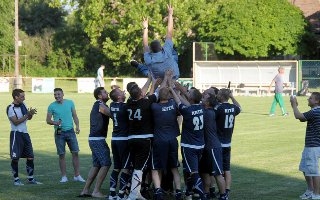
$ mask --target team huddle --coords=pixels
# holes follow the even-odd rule
[[[89,144],[92,151],[93,163],[96,173],[90,173],[85,186],[81,194],[82,196],[97,195],[103,196],[95,186],[94,193],[89,194],[90,185],[101,168],[106,167],[107,169],[111,166],[110,151],[105,139],[109,122],[109,116],[113,121],[113,129],[111,143],[114,168],[111,173],[109,199],[145,199],[141,192],[147,183],[153,182],[153,199],[163,199],[164,192],[162,188],[162,181],[167,174],[172,173],[171,186],[174,182],[175,199],[182,199],[181,183],[179,171],[179,163],[178,152],[179,146],[177,138],[181,134],[181,141],[180,141],[184,180],[186,189],[185,193],[186,199],[191,199],[193,195],[203,199],[210,199],[210,186],[216,182],[219,190],[219,199],[228,199],[231,181],[230,165],[231,139],[235,121],[235,116],[240,113],[240,106],[228,89],[219,90],[212,88],[207,89],[201,94],[199,90],[192,88],[188,90],[173,80],[173,73],[168,69],[163,80],[155,80],[150,75],[145,85],[141,88],[133,81],[126,86],[130,96],[125,104],[126,97],[124,91],[117,87],[110,92],[111,103],[109,108],[106,103],[109,99],[108,94],[102,86],[95,89],[94,95],[97,100],[94,105],[90,114],[90,127]],[[182,117],[182,129],[180,132],[179,121]],[[230,97],[233,104],[227,103]],[[119,181],[119,187],[116,186]]]

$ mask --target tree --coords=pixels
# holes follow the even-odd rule
[[[204,41],[213,41],[217,52],[223,55],[235,58],[249,59],[270,58],[280,55],[297,55],[299,51],[299,45],[305,32],[306,23],[300,10],[292,5],[286,0],[235,0],[218,0],[216,6],[216,14],[211,17],[204,19],[204,25],[199,30],[200,38]]]
[[[0,28],[1,26],[0,33],[0,54],[3,54],[10,53],[14,52],[14,26],[13,28],[14,20],[14,1],[10,0],[4,0],[0,1]]]

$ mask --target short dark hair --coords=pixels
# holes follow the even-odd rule
[[[137,100],[138,100],[138,99],[142,93],[142,92],[138,85],[134,84],[136,85],[133,85],[129,92],[130,95],[132,99]]]
[[[311,95],[312,95],[316,98],[315,99],[319,101],[320,104],[320,93],[318,92],[312,92]]]
[[[190,89],[193,90],[193,91],[194,92],[190,93],[190,97],[194,102],[195,103],[197,104],[200,103],[201,99],[202,99],[202,95],[200,91],[197,89]]]
[[[55,87],[54,92],[59,91],[61,91],[63,94],[63,92],[62,88],[56,88]]]
[[[12,96],[14,100],[16,96],[20,96],[21,93],[23,93],[25,92],[21,89],[14,89],[12,92]]]
[[[110,92],[110,97],[112,101],[117,102],[119,94],[118,90],[119,92],[119,88],[116,88],[114,89]]]
[[[98,97],[101,93],[102,90],[104,90],[104,87],[98,87],[94,90],[94,94],[93,92],[95,99],[99,99],[99,97]]]
[[[136,82],[130,82],[128,83],[126,88],[129,93],[130,91],[130,90],[134,85],[138,85],[137,84]]]
[[[150,44],[150,48],[153,53],[156,53],[161,51],[161,45],[159,40],[153,40]]]

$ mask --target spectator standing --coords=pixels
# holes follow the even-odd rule
[[[102,65],[98,68],[97,72],[96,83],[96,88],[99,87],[105,87],[104,76],[104,71],[105,67],[106,66]]]
[[[270,85],[269,88],[268,92],[270,93],[271,88],[273,84],[275,84],[274,97],[272,104],[270,109],[269,116],[274,116],[275,114],[276,105],[279,104],[280,108],[282,112],[282,116],[287,116],[288,114],[286,111],[284,104],[283,97],[282,98],[284,86],[286,85],[285,83],[285,79],[284,74],[285,70],[283,67],[279,67],[278,70],[278,74],[275,76]]]
[[[34,172],[34,156],[32,144],[26,125],[27,121],[32,119],[33,115],[37,113],[37,109],[33,108],[27,109],[27,108],[24,102],[25,98],[25,94],[23,90],[19,89],[14,89],[12,92],[13,102],[9,105],[7,107],[6,111],[9,121],[11,125],[10,140],[10,147],[11,167],[14,180],[14,185],[17,186],[25,185],[21,181],[19,177],[18,164],[20,158],[26,158],[27,181],[30,184],[42,184],[33,178]]]
[[[81,176],[79,168],[79,155],[78,157],[79,148],[77,138],[75,133],[80,134],[79,121],[73,101],[68,99],[64,99],[64,94],[62,88],[54,88],[54,95],[55,101],[48,106],[46,121],[48,125],[54,125],[54,135],[57,152],[59,156],[59,165],[61,173],[61,178],[60,182],[63,183],[68,181],[66,174],[65,148],[67,143],[72,155],[72,160],[74,171],[74,181],[86,182]],[[74,126],[73,121],[76,126],[76,133],[74,130]],[[60,129],[62,131],[56,131]]]
[[[305,144],[300,163],[299,170],[303,172],[307,185],[307,189],[305,193],[300,196],[301,199],[320,199],[320,174],[319,169],[320,145],[320,92],[313,92],[308,100],[308,106],[312,109],[306,112],[301,113],[298,108],[298,104],[297,100],[295,96],[291,96],[290,100],[293,110],[295,118],[300,120],[302,122],[307,122],[306,132],[305,139]]]

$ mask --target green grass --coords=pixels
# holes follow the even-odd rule
[[[302,150],[304,145],[305,123],[301,123],[293,117],[289,102],[289,98],[285,96],[286,107],[291,115],[282,118],[278,107],[278,116],[269,117],[268,113],[273,97],[241,97],[236,97],[242,106],[242,112],[237,118],[233,137],[231,169],[233,177],[231,199],[236,200],[243,200],[256,199],[260,200],[281,199],[285,200],[296,199],[304,192],[306,187],[302,174],[298,169]],[[13,101],[10,93],[0,93],[0,108],[2,112],[0,118],[0,200],[32,199],[80,199],[75,197],[82,191],[83,184],[71,181],[65,184],[59,184],[60,174],[54,141],[52,127],[45,123],[47,106],[54,100],[52,94],[34,94],[26,92],[26,105],[38,108],[38,114],[27,124],[33,144],[35,156],[35,176],[44,185],[27,185],[20,187],[13,186],[10,167],[9,148],[9,123],[5,113],[6,106]],[[88,146],[87,140],[89,129],[89,115],[94,99],[92,94],[80,94],[66,91],[65,98],[74,100],[80,122],[81,133],[78,137],[80,148],[80,163],[82,176],[86,178],[91,165],[91,152]],[[19,166],[19,173],[22,180],[26,179],[25,160],[21,159]],[[306,97],[298,97],[300,111],[308,111]],[[70,153],[67,153],[67,172],[69,179],[73,176]],[[108,194],[109,176],[105,181],[102,188],[104,193]],[[112,122],[109,126],[108,142],[110,145]]]

